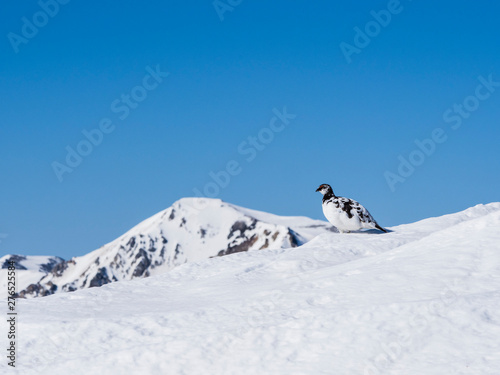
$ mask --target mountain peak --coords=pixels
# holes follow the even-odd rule
[[[295,247],[308,241],[318,234],[330,232],[330,226],[325,222],[302,217],[283,217],[241,207],[227,203],[219,199],[203,198],[182,198],[174,203],[168,208],[143,221],[115,240],[88,254],[63,262],[53,269],[37,283],[25,288],[19,293],[20,297],[43,296],[63,291],[70,291],[99,286],[116,281],[145,277],[166,272],[185,263],[240,252]]]

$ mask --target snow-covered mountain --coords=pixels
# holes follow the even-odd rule
[[[44,296],[63,291],[73,291],[85,288],[101,286],[111,282],[145,277],[165,272],[185,263],[239,252],[280,248],[287,248],[299,246],[321,233],[329,232],[332,228],[328,223],[303,217],[282,217],[236,206],[217,199],[195,198],[185,198],[176,202],[169,208],[142,222],[114,241],[82,257],[76,257],[59,264],[40,280],[20,291],[19,297],[29,297]]]
[[[231,374],[252,375],[256,374],[417,375],[499,375],[500,364],[500,202],[474,207],[458,213],[393,227],[390,233],[321,234],[304,245],[294,248],[245,252],[184,264],[167,273],[147,278],[114,283],[101,287],[22,301],[21,339],[18,343],[19,360],[16,368],[20,374],[75,375],[94,373],[120,374]],[[0,368],[9,374],[6,361],[0,361]],[[6,321],[1,319],[0,330],[7,332]]]
[[[10,261],[14,261],[16,265],[16,286],[18,291],[23,290],[31,284],[36,283],[43,277],[53,270],[52,269],[60,263],[64,261],[62,258],[53,256],[33,256],[11,255],[6,255],[0,258],[0,298],[5,298],[7,295],[7,281],[8,265]]]

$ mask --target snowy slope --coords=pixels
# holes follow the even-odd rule
[[[33,256],[11,255],[6,255],[0,258],[0,298],[6,298],[7,294],[7,284],[8,262],[12,260],[15,262],[17,270],[17,275],[16,286],[18,291],[23,290],[31,284],[37,282],[46,275],[58,264],[64,261],[62,258],[53,256]]]
[[[20,374],[171,374],[191,375],[196,374],[327,374],[344,375],[367,374],[435,375],[499,375],[500,364],[500,202],[474,207],[459,213],[392,228],[392,233],[322,234],[301,247],[247,252],[185,264],[167,273],[149,278],[114,283],[101,287],[27,300],[19,300],[21,340],[19,344],[18,370]]]
[[[117,239],[97,250],[83,256],[74,258],[59,265],[35,284],[30,285],[19,293],[22,297],[44,296],[63,291],[70,291],[103,285],[115,281],[145,277],[166,272],[182,264],[212,257],[238,252],[277,248],[287,248],[301,245],[320,233],[328,233],[332,227],[325,222],[302,217],[283,217],[243,208],[215,199],[193,198],[185,198],[176,202],[169,208],[142,222]]]

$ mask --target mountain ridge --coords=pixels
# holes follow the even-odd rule
[[[22,298],[45,296],[63,291],[73,291],[84,288],[97,287],[116,281],[145,277],[168,271],[184,263],[246,251],[252,251],[270,248],[283,248],[296,247],[308,241],[318,234],[333,230],[327,222],[303,217],[284,217],[237,206],[218,199],[200,198],[182,198],[166,209],[144,220],[111,242],[80,257],[76,257],[59,263],[37,282],[30,285],[19,292],[18,296]]]

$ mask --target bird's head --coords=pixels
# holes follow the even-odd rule
[[[333,191],[330,185],[326,184],[321,184],[316,190],[316,192],[320,192],[323,196],[324,195],[328,193],[332,193],[333,195]]]

